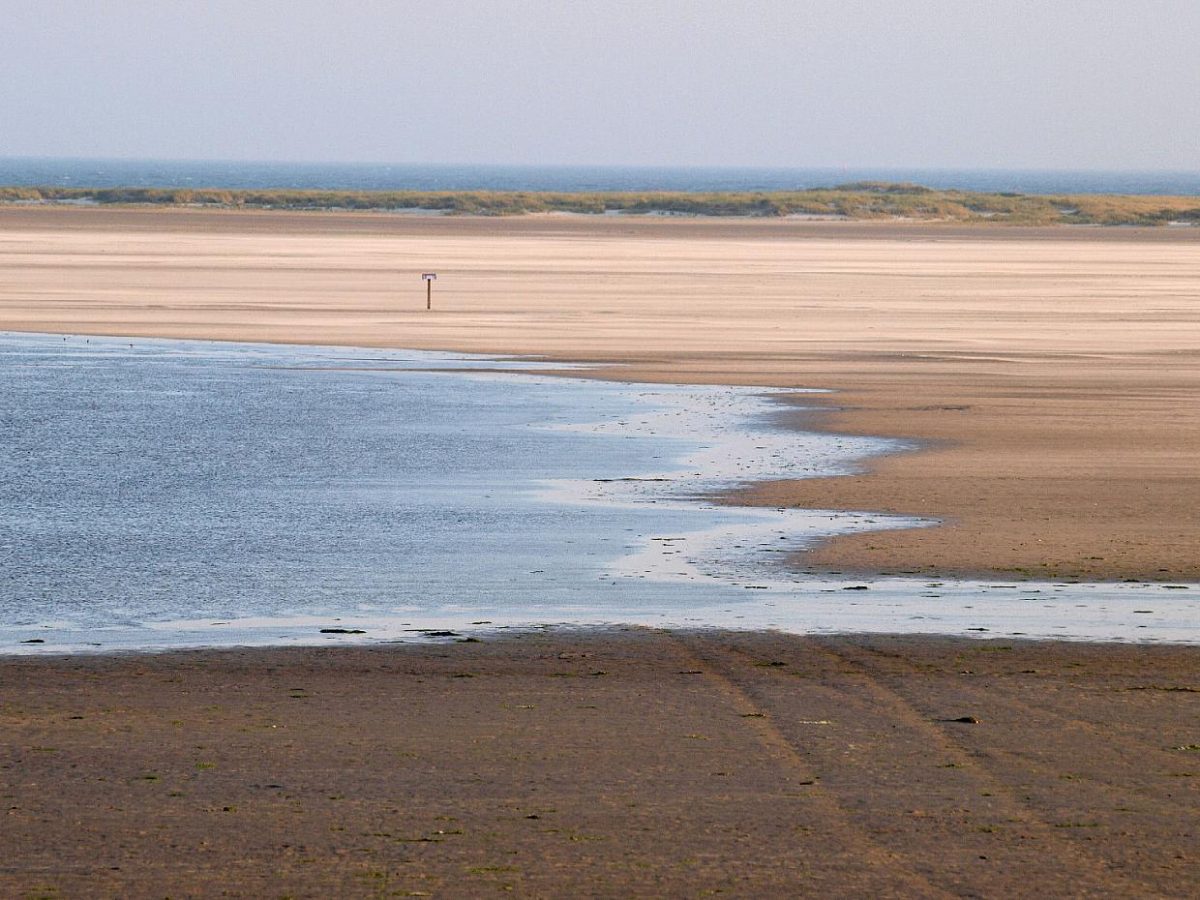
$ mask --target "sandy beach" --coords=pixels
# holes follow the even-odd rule
[[[1200,684],[1194,647],[858,636],[826,637],[639,630],[523,634],[371,648],[264,649],[0,660],[0,788],[6,813],[0,893],[16,896],[613,896],[1007,896],[1191,896],[1197,880]],[[803,426],[916,439],[924,449],[875,461],[861,476],[750,485],[737,502],[892,511],[943,518],[943,527],[842,539],[791,560],[800,569],[1190,581],[1200,579],[1200,475],[1194,451],[1200,438],[1200,229],[1016,229],[901,224],[542,217],[497,220],[374,215],[0,207],[0,330],[441,349],[600,362],[600,378],[827,388],[816,409],[785,411]],[[433,312],[425,312],[421,271],[438,271]]]
[[[498,219],[360,214],[8,207],[0,210],[0,329],[442,349],[620,363],[602,377],[828,388],[830,412],[805,421],[841,431],[914,438],[927,449],[873,462],[868,476],[771,484],[746,491],[741,502],[886,511],[941,518],[944,527],[845,538],[796,559],[799,568],[1100,579],[1197,580],[1200,576],[1200,474],[1194,450],[1200,440],[1200,229],[992,228],[917,224],[545,216]],[[438,271],[434,312],[425,312],[421,271]]]

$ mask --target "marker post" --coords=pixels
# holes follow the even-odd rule
[[[421,278],[425,281],[427,288],[427,311],[432,309],[431,300],[432,283],[437,277],[437,273],[423,273]]]

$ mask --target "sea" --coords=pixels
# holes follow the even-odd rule
[[[446,191],[453,190],[584,192],[601,191],[782,191],[834,186],[857,181],[911,182],[933,188],[1033,194],[1096,193],[1164,195],[1200,195],[1200,171],[1103,171],[836,167],[802,168],[599,166],[532,166],[421,164],[313,163],[102,159],[0,158],[0,186],[21,186],[181,188]]]
[[[781,420],[805,402],[806,392],[720,386],[628,384],[547,374],[541,361],[445,353],[0,333],[0,654],[133,651],[196,647],[454,640],[515,629],[608,626],[771,628],[797,633],[886,632],[1153,642],[1200,642],[1200,585],[948,581],[898,575],[871,578],[803,574],[796,555],[832,535],[934,522],[837,511],[739,507],[716,501],[723,492],[754,481],[852,472],[871,456],[911,449],[900,441],[799,430]]]

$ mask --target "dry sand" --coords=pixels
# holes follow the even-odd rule
[[[816,420],[838,430],[918,438],[930,449],[875,462],[868,477],[771,484],[745,493],[750,502],[889,511],[944,518],[946,527],[849,537],[804,555],[797,565],[878,571],[1200,580],[1200,229],[1019,229],[905,224],[592,218],[561,216],[483,219],[354,214],[31,208],[0,208],[0,329],[451,349],[628,363],[610,377],[833,388],[829,402],[846,410]],[[438,270],[434,313],[425,313],[420,271]]]
[[[330,896],[675,896],[991,897],[1193,896],[1199,879],[1200,685],[1192,648],[1007,643],[886,637],[810,638],[776,635],[550,632],[503,640],[373,649],[257,650],[2,662],[0,785],[4,811],[0,894],[13,897]]]

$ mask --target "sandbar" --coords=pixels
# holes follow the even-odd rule
[[[599,376],[635,380],[828,388],[824,414],[805,413],[803,423],[848,432],[912,438],[923,450],[873,461],[863,476],[758,484],[735,498],[739,502],[890,512],[941,519],[939,527],[843,538],[797,556],[799,569],[1103,580],[1200,580],[1200,402],[1200,228],[1025,228],[916,223],[682,219],[551,215],[491,218],[119,208],[87,209],[0,207],[0,330],[378,346],[515,354],[619,364]],[[439,272],[433,312],[425,311],[423,271]]]

